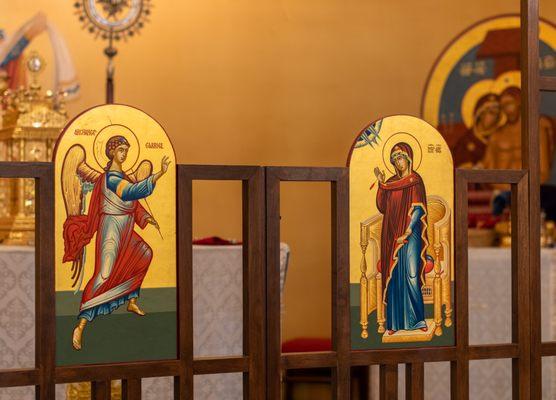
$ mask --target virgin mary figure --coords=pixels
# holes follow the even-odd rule
[[[380,261],[379,267],[382,273],[383,299],[385,306],[386,328],[390,335],[400,330],[427,330],[424,309],[424,303],[421,289],[424,282],[424,272],[426,263],[427,233],[427,210],[425,186],[421,177],[413,168],[413,151],[409,144],[401,142],[394,145],[391,151],[390,160],[395,169],[395,174],[386,181],[384,172],[375,167],[374,172],[379,182],[378,193],[376,199],[377,208],[383,215],[381,238]]]
[[[139,291],[152,259],[152,249],[134,229],[136,224],[143,229],[150,223],[158,228],[157,222],[138,201],[153,194],[157,181],[168,171],[169,163],[168,157],[163,157],[160,171],[138,182],[134,182],[123,172],[122,165],[126,160],[130,144],[124,136],[113,136],[106,142],[105,153],[109,160],[105,170],[95,182],[90,201],[87,215],[69,216],[64,224],[64,255],[63,262],[74,261],[80,257],[84,248],[96,233],[94,271],[83,292],[78,319],[78,323],[73,332],[72,343],[75,350],[80,350],[82,346],[82,335],[87,323],[99,316],[109,314],[123,304],[128,303],[127,310],[141,316],[145,314],[138,304]]]

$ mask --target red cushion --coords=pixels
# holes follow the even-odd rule
[[[282,344],[282,352],[285,353],[309,352],[328,351],[332,351],[332,346],[331,339],[327,338],[295,338],[287,341]]]
[[[212,236],[214,237],[208,237],[199,239],[195,239],[193,240],[193,244],[198,245],[220,245],[218,246],[225,245],[238,245],[242,242],[238,242],[221,238],[217,236]]]
[[[427,257],[425,267],[425,274],[427,274],[431,272],[434,268],[434,259],[431,257]]]

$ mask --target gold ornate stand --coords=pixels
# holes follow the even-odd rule
[[[37,75],[44,69],[44,60],[36,53],[32,53],[26,63],[28,71],[33,77],[33,81],[28,88],[22,88],[16,91],[7,90],[2,95],[2,104],[4,111],[0,133],[0,161],[51,161],[54,144],[67,120],[67,116],[64,106],[64,94],[47,91],[43,96],[40,86],[37,82]],[[34,239],[35,191],[33,179],[1,179],[0,184],[0,241],[6,244],[12,244],[33,245]]]

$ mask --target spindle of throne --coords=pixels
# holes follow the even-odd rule
[[[446,327],[452,326],[451,283],[452,279],[451,218],[451,211],[445,200],[438,196],[432,195],[427,197],[427,235],[429,244],[426,251],[427,255],[432,256],[434,264],[433,268],[425,274],[425,283],[422,287],[423,298],[425,304],[433,304],[434,316],[434,333],[438,336],[442,334],[442,321]],[[360,286],[360,321],[362,338],[368,338],[368,323],[370,314],[376,311],[377,323],[377,332],[382,335],[385,331],[385,317],[382,288],[382,275],[378,268],[378,263],[380,259],[380,244],[382,221],[382,214],[377,214],[360,223],[360,244],[362,253],[360,267],[361,271]],[[442,306],[444,306],[444,320],[442,314]]]

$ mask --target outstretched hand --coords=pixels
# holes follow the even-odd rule
[[[164,156],[161,161],[161,173],[164,174],[168,171],[169,166],[171,162],[168,156]]]
[[[377,167],[374,168],[374,173],[376,177],[379,181],[379,182],[384,183],[385,181],[385,176],[384,171],[382,171]]]
[[[153,183],[156,183],[160,177],[162,177],[168,170],[169,166],[171,162],[168,156],[163,156],[162,160],[161,161],[161,167],[160,171],[153,175]]]

